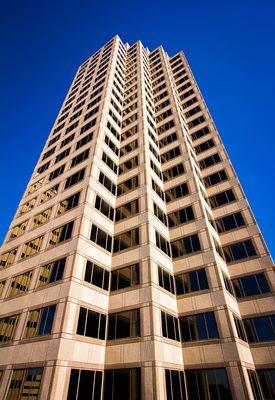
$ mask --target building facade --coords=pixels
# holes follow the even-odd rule
[[[183,53],[170,57],[161,46],[151,53],[140,41],[129,47],[116,36],[79,67],[7,233],[0,252],[0,398],[5,400],[30,399],[153,400],[275,399],[274,311],[274,271],[271,258],[216,128]]]

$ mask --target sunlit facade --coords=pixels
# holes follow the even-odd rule
[[[139,41],[132,46],[125,44],[116,36],[79,67],[13,219],[0,251],[0,398],[6,400],[28,399],[91,400],[185,400],[275,399],[274,334],[275,323],[274,302],[274,271],[271,258],[220,137],[182,51],[171,57],[160,47],[151,52]]]

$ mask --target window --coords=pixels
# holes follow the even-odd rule
[[[40,204],[44,203],[52,198],[53,198],[57,195],[59,186],[59,184],[57,184],[47,190],[41,194],[40,200]]]
[[[135,140],[133,141],[120,149],[120,156],[123,156],[129,153],[134,150],[138,147],[138,142],[139,141]]]
[[[185,387],[184,372],[182,371],[174,370],[170,370],[166,369],[165,372],[166,392],[166,396],[167,400],[186,400],[186,392]]]
[[[236,198],[233,191],[230,189],[223,192],[217,193],[217,194],[210,197],[209,198],[211,208],[213,208],[213,209],[228,203],[232,202],[236,200]]]
[[[172,121],[169,121],[158,128],[157,129],[157,134],[159,135],[164,132],[170,129],[175,126],[175,124],[174,120],[170,120]]]
[[[189,129],[191,129],[196,126],[200,125],[201,123],[205,122],[205,118],[203,115],[189,122],[188,125]],[[182,87],[183,88],[184,86],[187,87],[188,83]],[[179,90],[178,88],[179,93],[181,88]]]
[[[121,138],[121,142],[132,136],[136,133],[137,133],[138,129],[138,126],[136,125],[126,131],[122,133]]]
[[[202,143],[194,147],[194,149],[197,155],[198,154],[199,154],[215,146],[214,140],[210,139],[209,140]]]
[[[105,340],[106,334],[106,315],[98,313],[94,311],[86,309],[87,308],[80,307],[79,314],[77,329],[76,333],[81,335],[98,339]]]
[[[95,225],[93,225],[92,228],[90,238],[91,242],[92,241],[101,247],[110,252],[112,251],[112,237],[108,234],[99,228]]]
[[[179,318],[181,330],[181,337],[183,342],[188,342],[190,341],[216,339],[219,338],[214,312],[208,312],[206,313],[197,314]]]
[[[88,397],[91,400],[97,400],[101,399],[102,385],[102,378],[103,374],[102,371],[83,370],[75,369],[71,369],[70,379],[67,400],[80,400]]]
[[[263,398],[263,396],[259,381],[257,375],[256,371],[254,370],[247,369],[248,376],[250,381],[251,389],[252,387],[253,395],[255,400],[262,400]],[[268,398],[270,397],[265,397]],[[275,392],[274,393],[275,395]]]
[[[57,163],[68,156],[70,153],[71,148],[67,148],[67,149],[60,153],[56,156],[55,161],[54,163],[56,164]]]
[[[167,217],[165,213],[154,203],[154,213],[161,222],[166,226],[168,225],[167,222]]]
[[[36,174],[40,174],[42,173],[48,169],[50,164],[50,161],[47,162],[41,166],[37,169]]]
[[[43,372],[43,368],[30,368],[28,369],[23,369],[13,370],[9,388],[6,399],[14,399],[14,400],[31,398],[32,400],[36,400],[39,398],[39,394],[42,376]]]
[[[254,343],[254,342],[273,341],[275,340],[275,314],[273,315],[266,316],[244,319],[243,321],[248,339],[248,341]]]
[[[116,175],[118,171],[118,167],[116,163],[104,152],[103,151],[102,158],[103,161]]]
[[[160,156],[161,158],[161,162],[164,163],[165,163],[178,156],[181,154],[179,146],[174,148],[168,151]]]
[[[18,215],[21,216],[21,215],[26,213],[31,210],[34,206],[36,202],[36,198],[34,198],[30,200],[24,204],[19,207]]]
[[[43,239],[43,236],[40,236],[24,244],[23,245],[21,255],[21,259],[26,258],[33,255],[40,251]]]
[[[233,315],[234,320],[237,332],[238,337],[242,340],[247,342],[247,339],[245,329],[243,323],[241,319],[235,315]]]
[[[3,343],[8,342],[13,340],[14,338],[15,331],[18,323],[19,317],[19,315],[12,315],[14,316],[9,316],[1,318],[0,321],[0,343]]]
[[[187,386],[187,391],[190,397],[191,398],[205,400],[232,400],[232,397],[225,368],[220,368],[216,369],[189,370],[185,371],[186,382]]]
[[[13,264],[14,263],[17,252],[17,248],[1,254],[0,257],[0,269],[7,267]]]
[[[204,159],[199,162],[199,165],[201,169],[205,169],[222,161],[218,153],[216,153]]]
[[[203,179],[205,186],[208,187],[215,185],[228,179],[225,171],[223,170],[220,171],[215,173],[214,173],[208,176]]]
[[[106,175],[101,172],[100,173],[99,178],[99,182],[110,192],[114,195],[116,194],[116,187],[115,183],[110,180]]]
[[[49,208],[38,214],[34,216],[32,223],[30,227],[30,229],[34,229],[49,221],[51,214],[52,209],[50,208]]]
[[[165,198],[167,203],[168,203],[178,198],[184,197],[185,196],[189,194],[189,188],[186,182],[170,189],[166,191],[165,192]]]
[[[88,149],[74,157],[71,162],[71,168],[72,168],[82,162],[88,158],[89,154],[89,149]]]
[[[100,267],[94,263],[87,260],[84,280],[96,286],[108,291],[109,289],[110,272],[105,269]]]
[[[119,175],[123,173],[127,172],[132,169],[138,165],[138,156],[136,156],[132,158],[119,165]]]
[[[60,137],[60,134],[59,134],[56,136],[48,142],[48,146],[46,147],[50,147],[50,146],[58,141]]]
[[[167,338],[178,341],[180,341],[180,337],[179,326],[178,318],[166,313],[167,312],[161,311],[162,332],[162,335]]]
[[[97,195],[96,198],[95,204],[95,208],[112,221],[114,221],[114,208],[110,205],[107,202]]]
[[[88,143],[93,139],[93,133],[89,133],[89,134],[85,136],[80,140],[77,142],[76,146],[76,150],[77,150]]]
[[[4,290],[5,285],[5,281],[0,281],[0,298]]]
[[[204,290],[209,288],[206,272],[204,268],[201,268],[196,270],[184,273],[181,273],[175,276],[176,288],[177,295],[180,295],[197,291]]]
[[[66,262],[66,258],[62,258],[41,266],[40,268],[37,286],[39,287],[42,286],[61,280],[63,277]]]
[[[187,222],[194,220],[195,218],[192,206],[189,206],[187,207],[171,213],[169,214],[168,215],[168,222],[169,228],[176,227]]]
[[[238,212],[233,214],[225,216],[219,219],[215,220],[215,223],[217,227],[219,233],[221,233],[232,230],[245,225],[245,222],[241,212]]]
[[[258,369],[257,372],[258,376],[261,386],[264,397],[264,399],[271,399],[275,398],[275,369]]]
[[[86,114],[85,113],[84,120],[84,121],[88,120],[90,118],[98,112],[99,108],[100,107],[96,107],[90,111]]]
[[[119,142],[120,140],[120,135],[117,131],[108,120],[107,122],[107,127],[109,130],[114,136]]]
[[[7,293],[7,297],[10,297],[18,295],[23,294],[28,290],[31,280],[32,276],[32,271],[28,271],[23,274],[18,275],[14,277],[11,279],[11,283]]]
[[[122,289],[138,285],[140,282],[140,276],[139,264],[134,264],[129,266],[112,271],[111,272],[111,291],[119,290]]]
[[[159,281],[159,285],[168,291],[173,294],[177,294],[175,292],[175,283],[173,275],[168,272],[162,268],[160,267],[158,267],[158,273]]]
[[[227,262],[232,262],[247,258],[252,257],[257,255],[254,245],[251,239],[240,242],[239,242],[228,245],[223,247],[223,251]]]
[[[104,400],[116,399],[123,400],[141,400],[141,373],[140,368],[134,368],[130,369],[125,369],[105,370],[104,389]]]
[[[178,239],[178,240],[171,242],[171,246],[172,256],[174,258],[179,257],[183,255],[188,254],[202,250],[201,249],[201,247],[199,239],[198,234],[193,235]]]
[[[65,146],[74,140],[75,134],[75,133],[66,138],[61,142],[60,147],[61,148],[65,147]]]
[[[117,157],[119,154],[119,150],[118,148],[112,140],[106,135],[105,136],[105,142],[108,146],[114,153]]]
[[[63,174],[65,168],[65,164],[64,164],[58,168],[50,173],[49,176],[48,180],[51,181],[55,179],[62,174]]]
[[[152,179],[152,188],[160,198],[164,201],[165,199],[165,195],[163,191],[157,183]]]
[[[243,276],[232,280],[232,281],[234,288],[235,293],[237,298],[250,297],[248,296],[262,295],[270,292],[270,290],[266,277],[264,273],[257,273],[259,274],[249,275]]]
[[[83,170],[80,170],[75,173],[67,178],[65,182],[65,186],[64,189],[67,189],[77,183],[84,179],[85,171],[85,169],[81,169]]]
[[[52,147],[51,150],[45,151],[47,152],[43,154],[42,160],[46,160],[46,158],[50,157],[55,151],[55,147]]]
[[[206,126],[202,128],[193,133],[192,133],[191,137],[193,141],[199,139],[199,138],[204,136],[208,134],[210,131],[208,126]]]
[[[117,222],[127,218],[129,218],[135,215],[139,212],[139,206],[138,199],[137,199],[116,208],[115,211],[115,221]]]
[[[96,124],[96,118],[92,120],[85,125],[81,128],[80,133],[81,134],[85,132],[91,128]]]
[[[28,221],[25,221],[20,224],[10,229],[9,238],[9,240],[11,240],[20,236],[25,232]]]
[[[156,237],[156,246],[166,254],[170,257],[171,257],[170,243],[162,236],[159,232],[155,231]]]
[[[27,190],[27,195],[32,193],[36,191],[42,186],[44,178],[43,178],[30,185],[29,188]]]
[[[162,173],[164,182],[165,182],[177,176],[181,175],[185,172],[184,167],[185,166],[181,163],[182,164],[177,164],[177,165],[163,171]]]
[[[59,203],[57,210],[57,215],[63,214],[65,212],[70,210],[78,205],[79,201],[80,192],[78,192],[73,195],[65,199]]]
[[[223,271],[222,272],[225,288],[231,295],[235,297],[235,293],[232,282],[228,275]]]
[[[130,337],[136,337],[140,336],[140,312],[139,308],[134,310],[131,310],[117,313],[109,314],[108,321],[108,340],[113,340]]]
[[[139,228],[136,228],[129,231],[127,231],[115,236],[114,239],[113,252],[115,253],[136,246],[140,244],[139,237]]]
[[[25,338],[29,338],[38,336],[42,335],[51,334],[54,316],[55,315],[56,305],[52,303],[52,305],[38,309],[30,311],[29,314],[28,319],[25,330],[24,335]]]
[[[68,223],[55,229],[51,232],[49,243],[49,247],[51,247],[58,244],[59,243],[61,243],[71,238],[73,229],[74,221],[72,221]]]

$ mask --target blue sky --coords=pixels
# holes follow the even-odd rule
[[[162,44],[171,56],[182,48],[186,55],[227,149],[271,252],[275,255],[274,227],[275,223],[274,196],[274,153],[275,145],[274,101],[275,79],[274,69],[275,59],[274,45],[275,35],[275,2],[254,0],[208,1],[141,1],[135,2],[117,1],[73,1],[69,0],[27,1],[1,1],[0,32],[1,59],[0,74],[1,93],[0,98],[1,142],[0,151],[0,200],[1,204],[0,231],[1,242],[11,220],[78,65],[118,32],[124,42],[134,43],[138,38],[151,50]]]

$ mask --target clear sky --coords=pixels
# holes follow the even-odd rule
[[[88,1],[56,0],[37,1],[31,0],[0,0],[1,11],[0,22],[1,57],[0,70],[1,100],[0,109],[1,133],[0,158],[0,241],[2,241],[68,88],[79,64],[115,35],[119,34],[123,41],[131,44],[140,39],[151,51],[162,44],[170,56],[183,48],[230,156],[271,252],[275,255],[274,227],[275,223],[274,157],[275,143],[274,103],[275,81],[274,65],[275,61],[274,43],[275,39],[275,2],[271,0],[220,0],[191,0],[150,1],[92,0]]]

